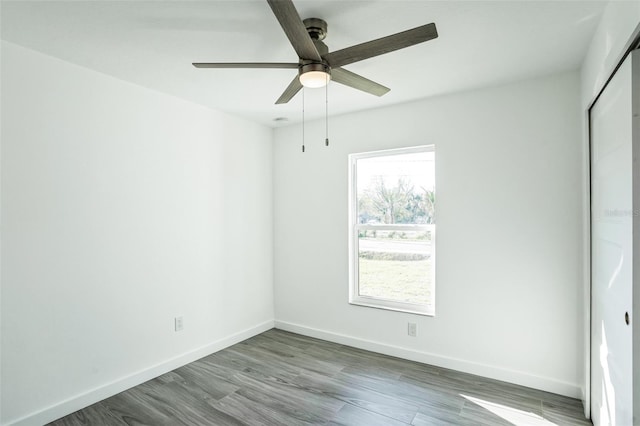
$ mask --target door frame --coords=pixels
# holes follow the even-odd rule
[[[589,103],[585,111],[585,122],[587,138],[587,147],[586,158],[582,158],[586,163],[585,167],[587,180],[585,205],[588,209],[588,213],[586,222],[584,226],[585,250],[588,250],[588,254],[584,256],[588,264],[583,268],[586,275],[585,279],[588,283],[587,295],[584,300],[588,299],[588,315],[587,315],[589,323],[587,341],[585,344],[585,364],[588,363],[589,367],[585,379],[585,387],[584,404],[585,414],[587,418],[591,418],[592,411],[591,407],[592,401],[592,395],[591,382],[593,367],[593,361],[591,355],[592,347],[592,315],[593,301],[592,296],[593,290],[592,267],[592,257],[593,243],[591,235],[593,216],[591,174],[592,144],[592,136],[591,115],[592,109],[619,69],[632,51],[640,49],[640,25],[638,25],[629,39],[618,60],[612,71],[597,93]],[[636,397],[633,402],[634,406],[634,413],[640,413],[640,406],[636,407]],[[634,302],[632,314],[632,322],[635,315],[636,304]],[[637,344],[634,339],[633,345]],[[633,298],[637,300],[635,294]]]

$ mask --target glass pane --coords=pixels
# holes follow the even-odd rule
[[[432,240],[430,231],[400,231],[360,230],[358,241],[359,257],[358,261],[359,279],[359,295],[402,302],[420,304],[431,304],[432,275],[431,270],[432,266],[431,257]]]
[[[357,174],[356,179],[358,203],[358,224],[430,224],[435,223],[435,155],[433,151],[412,153],[387,155],[361,159],[357,160]]]

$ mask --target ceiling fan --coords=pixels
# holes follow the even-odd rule
[[[331,80],[356,89],[378,96],[386,94],[390,89],[380,84],[342,68],[346,65],[421,43],[438,37],[436,26],[432,23],[336,51],[330,52],[322,40],[327,36],[327,24],[323,19],[315,18],[301,19],[292,0],[267,0],[269,5],[297,54],[299,58],[298,63],[192,63],[197,68],[264,68],[297,69],[298,73],[275,103],[282,104],[291,100],[303,87],[323,87]]]

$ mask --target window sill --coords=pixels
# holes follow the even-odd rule
[[[348,304],[359,306],[393,311],[406,313],[425,316],[435,317],[435,309],[429,305],[420,305],[372,298],[360,296],[356,297],[352,297]]]

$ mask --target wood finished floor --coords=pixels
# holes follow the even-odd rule
[[[310,424],[375,426],[380,425],[545,425],[591,425],[583,418],[581,402],[574,399],[450,370],[390,357],[278,330],[273,329],[180,368],[53,422],[53,426],[72,425],[298,425]]]

